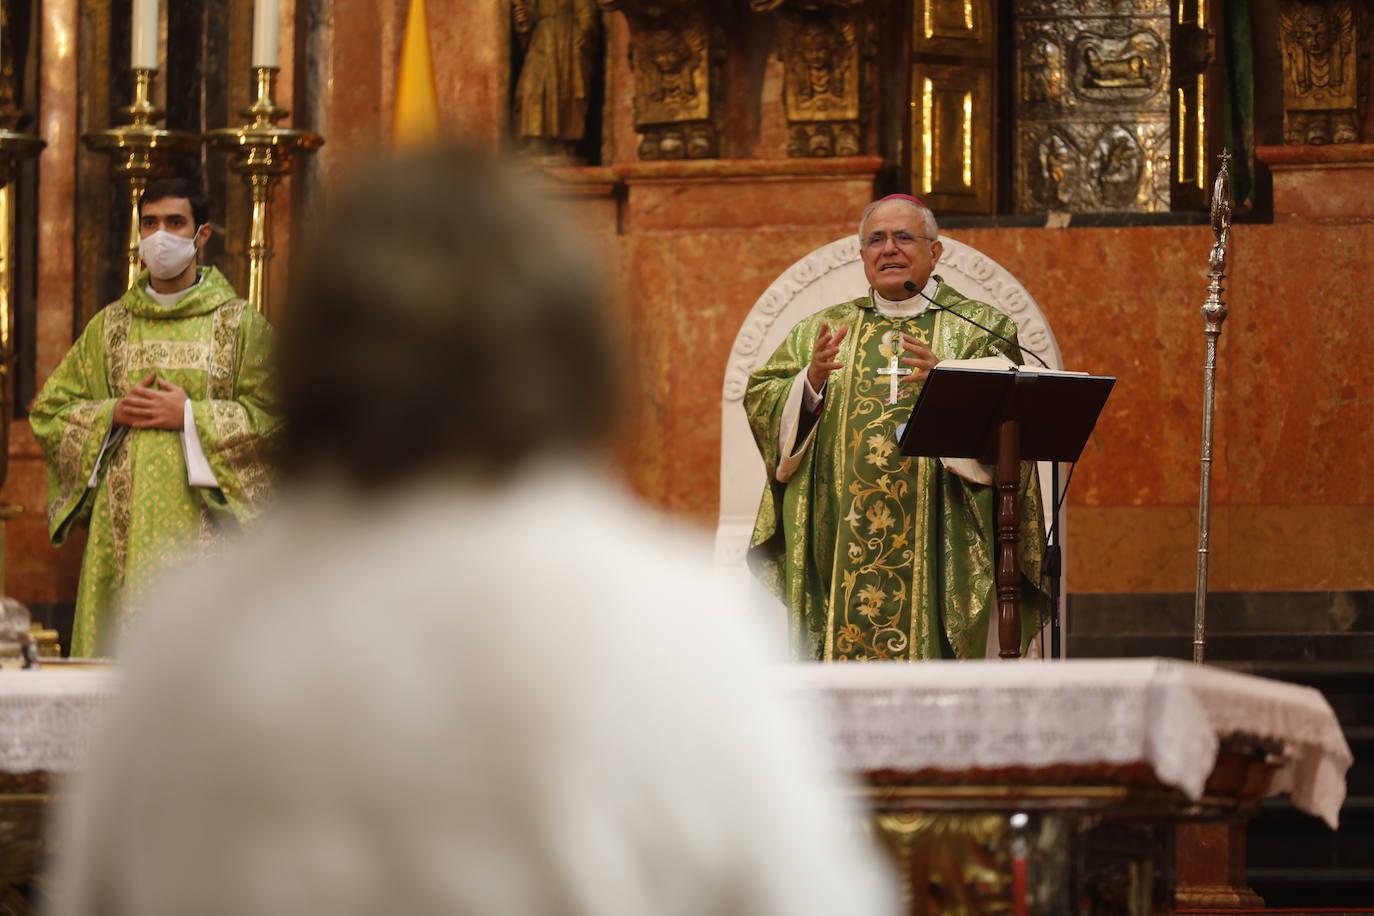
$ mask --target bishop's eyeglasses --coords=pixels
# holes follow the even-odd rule
[[[880,249],[886,246],[889,239],[900,248],[909,248],[914,246],[918,240],[924,240],[933,243],[936,239],[921,235],[916,235],[903,230],[892,233],[880,231],[876,231],[867,235],[864,239],[865,247],[871,249]]]

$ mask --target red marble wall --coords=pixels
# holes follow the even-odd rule
[[[717,509],[720,388],[731,341],[753,302],[783,269],[811,250],[848,232],[871,191],[880,160],[786,160],[779,71],[766,16],[743,21],[757,57],[729,63],[732,85],[720,160],[691,163],[638,163],[625,22],[610,15],[604,165],[538,174],[601,254],[638,359],[635,416],[623,454],[626,478],[646,500],[706,529],[713,526]],[[1334,167],[1301,184],[1307,197],[1294,204],[1276,182],[1276,225],[1236,225],[1227,295],[1232,310],[1221,341],[1213,494],[1211,587],[1217,589],[1374,588],[1374,479],[1362,471],[1371,426],[1374,367],[1361,357],[1374,322],[1363,296],[1374,282],[1374,206],[1355,206],[1369,171]],[[1204,337],[1200,315],[1211,235],[1207,227],[961,229],[950,234],[981,249],[1016,274],[1043,306],[1070,366],[1117,375],[1120,381],[1072,485],[1069,514],[1069,588],[1078,592],[1190,591],[1194,578]],[[395,70],[404,22],[406,0],[333,0],[319,126],[329,141],[318,157],[324,192],[356,159],[375,150],[388,137]],[[428,0],[441,105],[447,125],[482,144],[499,149],[507,126],[508,5],[500,0]],[[70,338],[69,211],[74,141],[68,134],[73,66],[61,40],[75,21],[75,0],[45,3],[45,154],[39,216],[54,242],[41,263],[40,376],[51,370]],[[42,516],[42,474],[31,435],[17,428],[5,498],[26,508],[9,529],[10,593],[29,601],[71,600],[80,549],[48,546]]]
[[[1374,481],[1362,471],[1370,442],[1374,367],[1354,354],[1374,326],[1362,292],[1374,281],[1374,222],[1292,223],[1234,226],[1226,297],[1230,310],[1219,345],[1209,586],[1218,590],[1374,588]],[[1189,591],[1195,579],[1204,348],[1200,307],[1206,295],[1206,263],[1213,236],[1207,227],[980,230],[952,233],[992,256],[1019,277],[1046,311],[1070,367],[1117,375],[1119,381],[1075,478],[1069,499],[1069,578],[1073,591]]]
[[[1210,587],[1217,590],[1374,588],[1374,479],[1362,472],[1371,434],[1374,366],[1357,355],[1374,322],[1360,292],[1374,281],[1374,223],[1331,225],[1240,225],[1233,230],[1229,317],[1220,344],[1212,499]],[[1118,385],[1079,467],[1069,498],[1069,586],[1075,592],[1191,591],[1195,578],[1204,347],[1201,313],[1212,234],[1206,227],[959,230],[949,234],[979,248],[1011,270],[1036,297],[1054,328],[1068,366],[1118,376]],[[622,291],[631,304],[636,341],[656,369],[644,376],[646,411],[631,476],[638,490],[654,503],[709,527],[716,514],[719,387],[731,341],[750,305],[784,267],[817,246],[852,230],[850,219],[819,217],[816,225],[768,223],[779,207],[766,189],[739,187],[717,208],[718,226],[708,227],[700,209],[685,213],[687,226],[625,233]],[[733,214],[753,213],[759,225],[737,226]],[[631,186],[628,225],[634,226],[635,190]]]

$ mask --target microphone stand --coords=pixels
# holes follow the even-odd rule
[[[1050,589],[1051,627],[1051,659],[1058,659],[1064,657],[1061,628],[1062,553],[1060,543],[1062,536],[1059,530],[1061,509],[1059,494],[1059,461],[1052,461],[1051,516],[1051,524],[1046,544],[1044,571],[1049,580]]]

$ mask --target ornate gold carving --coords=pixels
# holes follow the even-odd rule
[[[635,76],[635,123],[641,137],[638,153],[641,160],[715,157],[723,58],[723,31],[718,20],[720,0],[597,0],[604,10],[623,12],[630,27],[630,56]]]
[[[1012,912],[1014,907],[1009,820],[1005,814],[973,814],[919,811],[881,811],[873,817],[877,835],[901,865],[898,877],[909,906],[908,912],[931,913],[1000,914]]]
[[[1357,142],[1360,130],[1361,88],[1368,82],[1359,78],[1359,45],[1363,23],[1360,9],[1353,0],[1331,0],[1327,2],[1299,2],[1288,0],[1280,6],[1280,40],[1282,52],[1284,96],[1284,135],[1286,143],[1315,145]]]
[[[524,154],[576,162],[575,145],[585,137],[591,90],[598,56],[598,40],[601,29],[600,13],[595,0],[511,0],[513,24],[524,48],[524,57],[515,86],[515,133]]]
[[[1015,5],[1016,65],[1016,204],[1019,212],[1060,211],[1084,212],[1165,210],[1169,207],[1170,123],[1169,6],[1156,0],[1136,4],[1128,14],[1116,11],[1120,5],[1099,0],[1022,0]]]
[[[784,65],[784,111],[789,124],[789,157],[852,156],[862,152],[861,129],[864,61],[872,55],[871,18],[863,14],[863,0],[750,0],[755,12],[779,11],[781,57]]]

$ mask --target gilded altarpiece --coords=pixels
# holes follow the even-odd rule
[[[788,157],[854,156],[863,152],[861,127],[866,63],[873,55],[873,19],[864,13],[865,0],[750,0],[755,12],[778,12],[780,54],[784,69],[783,103],[789,131]]]
[[[994,132],[997,119],[995,91],[997,66],[996,39],[997,5],[994,0],[918,0],[913,9],[911,87],[911,187],[937,211],[988,213],[995,209],[997,176],[994,154]]]
[[[634,119],[640,138],[638,156],[645,160],[716,157],[724,55],[723,3],[719,0],[597,0],[603,10],[623,12],[630,28],[630,57],[635,80]]]
[[[1170,60],[1171,13],[1169,0],[1017,0],[1014,7],[1015,77],[1015,207],[1018,212],[1152,212],[1169,210],[1171,137]]]
[[[1365,5],[1354,0],[1329,0],[1323,3],[1286,0],[1280,3],[1279,19],[1283,77],[1284,143],[1291,145],[1319,145],[1358,142],[1369,87],[1367,39],[1361,34],[1367,29]]]

